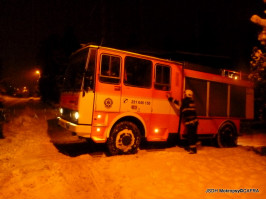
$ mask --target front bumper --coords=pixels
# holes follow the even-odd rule
[[[74,132],[79,136],[89,138],[91,137],[91,132],[92,128],[91,125],[81,125],[75,124],[65,120],[60,117],[58,117],[58,124],[62,127],[72,132]]]

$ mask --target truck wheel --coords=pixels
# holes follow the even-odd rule
[[[217,143],[218,147],[233,147],[237,146],[237,133],[235,128],[231,123],[227,122],[228,123],[224,123],[220,128],[217,135]]]
[[[130,154],[137,153],[140,143],[140,132],[138,128],[134,123],[128,121],[124,121],[115,125],[111,132],[107,142],[108,149],[111,155],[124,154]]]

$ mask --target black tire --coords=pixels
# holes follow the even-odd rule
[[[107,141],[107,145],[110,155],[127,154],[132,154],[137,153],[140,143],[140,132],[138,128],[134,123],[127,121],[122,121],[115,125],[111,132],[109,137]]]
[[[238,136],[235,128],[232,123],[226,122],[220,128],[217,135],[217,146],[220,147],[233,147],[237,146],[237,140]]]

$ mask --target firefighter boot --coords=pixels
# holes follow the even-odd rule
[[[194,146],[190,146],[189,150],[189,154],[196,154],[197,152],[197,148],[193,145]]]
[[[190,147],[188,146],[186,146],[184,147],[185,151],[189,151],[188,152],[190,151]]]

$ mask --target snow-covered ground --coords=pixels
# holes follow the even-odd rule
[[[57,109],[43,105],[38,99],[19,99],[4,97],[10,120],[3,126],[4,139],[0,139],[0,198],[157,198],[266,198],[266,157],[258,154],[246,146],[250,146],[255,143],[247,137],[239,137],[241,145],[235,148],[217,148],[209,146],[202,146],[196,155],[190,155],[180,147],[172,147],[151,145],[141,150],[135,155],[128,155],[107,157],[105,153],[105,146],[86,143],[60,128],[56,124]],[[261,134],[262,140],[265,146],[265,135]]]

